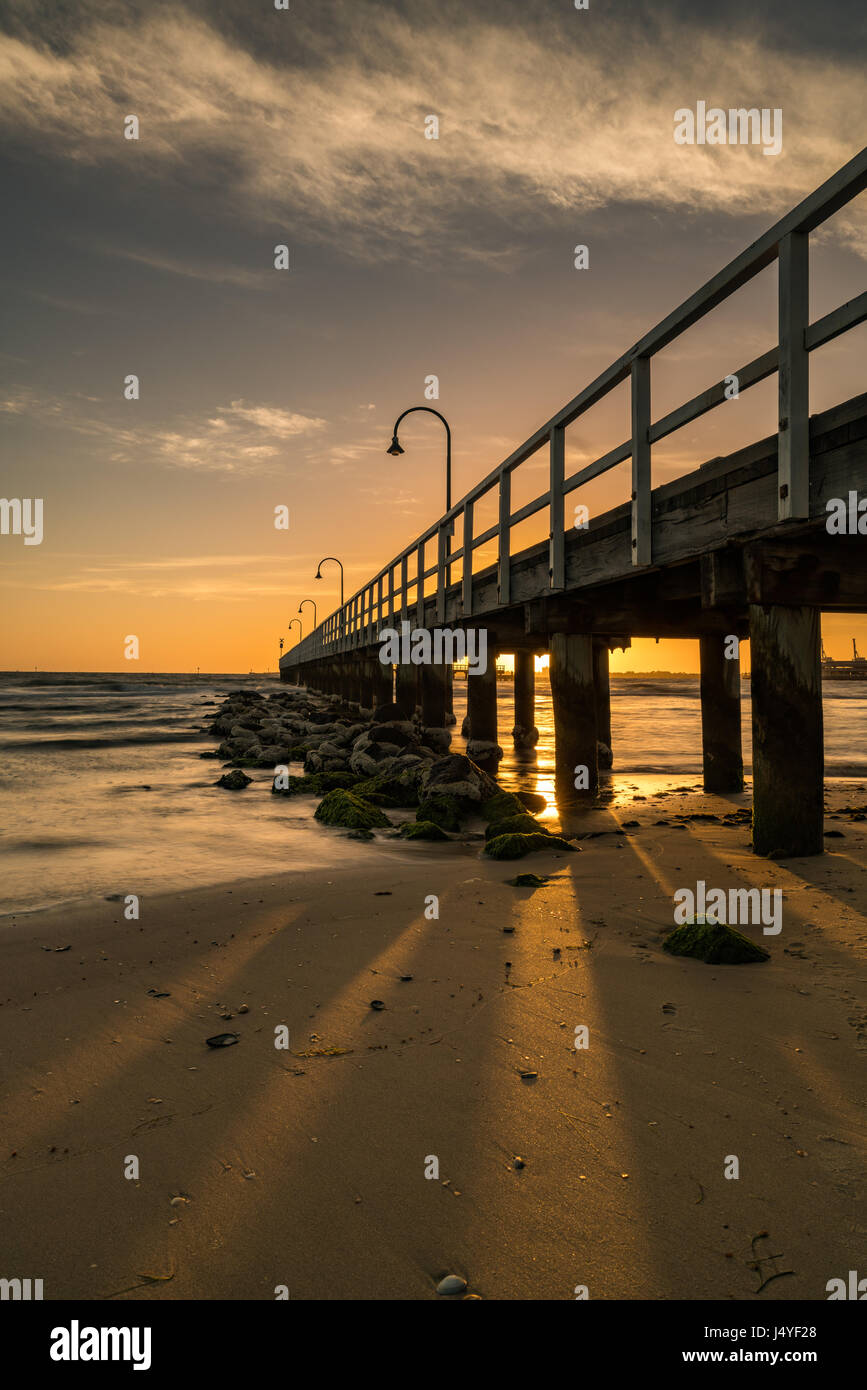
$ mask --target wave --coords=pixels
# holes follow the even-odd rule
[[[203,741],[205,736],[191,729],[183,732],[174,733],[166,732],[144,733],[135,736],[101,737],[65,737],[38,739],[10,739],[0,740],[0,748],[10,751],[25,751],[75,749],[91,749],[165,744],[172,743],[198,743]]]

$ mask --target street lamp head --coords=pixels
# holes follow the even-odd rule
[[[404,452],[400,444],[396,433],[393,437],[391,445],[387,450],[387,454],[394,456],[402,455]]]
[[[322,578],[320,570],[321,570],[321,565],[317,570],[316,575],[313,577],[317,580],[321,580]]]

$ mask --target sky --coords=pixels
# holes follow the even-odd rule
[[[196,0],[140,4],[101,0],[7,0],[0,12],[0,128],[4,198],[0,279],[4,308],[0,353],[0,450],[3,496],[44,498],[43,543],[0,535],[0,669],[124,670],[128,636],[139,638],[138,671],[273,670],[301,600],[315,598],[320,620],[337,602],[337,567],[312,578],[323,555],[342,558],[349,596],[444,510],[443,443],[439,422],[416,415],[402,428],[403,457],[385,455],[397,413],[428,402],[449,417],[454,440],[454,498],[458,498],[651,327],[852,156],[864,141],[866,12],[859,0],[755,4],[595,1],[579,12],[569,0],[472,0],[438,3],[338,0]],[[776,284],[773,266],[653,360],[654,419],[776,342]],[[654,485],[776,430],[774,378],[653,448]],[[864,194],[811,239],[811,317],[817,317],[863,290],[867,244]],[[760,147],[676,145],[673,113],[697,103],[782,109],[783,152],[767,157]],[[864,390],[864,325],[811,356],[811,411]],[[567,431],[568,472],[630,436],[625,386]],[[697,669],[697,644],[643,641],[613,658],[613,669]],[[628,464],[574,495],[597,514],[628,497]],[[867,621],[842,615],[822,621],[828,652],[846,656],[853,634],[867,651]],[[544,490],[542,457],[513,478],[514,509]],[[540,517],[512,533],[516,551],[548,531]],[[574,246],[589,247],[589,268],[574,268]],[[275,247],[287,245],[289,270],[275,269]],[[276,507],[289,508],[289,529],[274,528]],[[438,377],[440,398],[425,402],[428,377]],[[139,399],[123,395],[129,375],[139,378]],[[128,116],[138,118],[138,139],[123,138]],[[424,138],[429,116],[439,119],[438,140]]]

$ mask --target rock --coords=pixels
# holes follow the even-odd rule
[[[492,741],[475,739],[471,737],[467,742],[467,755],[472,759],[478,762],[492,762],[499,761],[503,756],[503,750],[498,743]]]
[[[533,873],[518,874],[514,879],[506,881],[512,886],[519,887],[529,887],[533,888],[538,887],[545,886],[548,881],[546,877],[541,877]]]
[[[288,796],[293,796],[301,794],[320,794],[324,789],[320,785],[318,776],[305,777],[301,776],[283,776],[274,777],[271,789],[273,794]],[[278,780],[287,785],[277,785]]]
[[[523,802],[516,794],[496,789],[494,794],[483,802],[481,808],[481,814],[488,823],[497,823],[514,816],[524,816],[527,812],[527,808]]]
[[[437,1286],[437,1293],[443,1296],[447,1296],[462,1293],[467,1289],[467,1281],[459,1276],[451,1274],[443,1278]]]
[[[240,769],[235,769],[230,772],[223,775],[214,785],[231,790],[238,790],[243,789],[254,780],[248,776]]]
[[[770,959],[769,953],[752,941],[726,924],[706,922],[702,920],[684,924],[671,933],[663,943],[664,950],[671,954],[689,957],[711,964],[759,963]]]
[[[220,1048],[230,1046],[239,1042],[239,1035],[232,1033],[223,1033],[210,1037],[205,1040],[207,1045],[212,1048]]]
[[[304,774],[320,772],[323,767],[323,760],[317,752],[311,750],[306,753],[304,761]]]
[[[403,712],[397,704],[393,703],[389,703],[375,708],[372,717],[373,724],[388,723],[399,721],[403,720]]]
[[[415,822],[407,822],[401,827],[400,834],[403,839],[416,839],[432,841],[443,841],[448,839],[447,833],[436,824],[429,821],[424,820]]]
[[[520,815],[510,816],[501,821],[492,822],[487,828],[485,834],[486,841],[508,834],[550,834],[529,813],[525,812]]]
[[[380,1011],[384,1010],[386,1006],[384,1002],[378,999],[370,1000],[370,1006],[373,1010]]]
[[[469,757],[459,754],[449,754],[433,761],[422,772],[420,786],[422,799],[437,795],[455,797],[479,803],[494,796],[498,790],[496,782]]]
[[[538,793],[523,791],[518,791],[515,795],[525,808],[532,812],[539,812],[545,809],[547,805],[547,801],[545,797]]]
[[[413,727],[410,722],[400,721],[377,724],[366,732],[354,743],[354,747],[367,746],[371,743],[377,743],[404,748],[417,743]],[[366,744],[361,745],[361,739],[367,740]]]
[[[359,829],[351,831],[345,838],[363,841],[372,841],[376,838],[371,830],[363,829]]]
[[[461,829],[462,817],[459,805],[454,798],[438,795],[427,798],[420,802],[416,814],[416,820],[420,822],[424,821],[431,822],[444,830],[455,832]]]
[[[535,726],[527,727],[519,725],[515,725],[512,730],[512,735],[516,748],[529,748],[533,747],[538,743],[540,735],[538,730]]]
[[[445,728],[430,727],[422,729],[421,738],[422,744],[432,749],[439,754],[443,755],[448,753],[451,742],[451,732]]]
[[[345,826],[351,829],[369,829],[390,827],[391,823],[380,809],[348,790],[336,788],[326,794],[314,813],[316,819],[327,825]]]
[[[517,833],[501,835],[487,842],[484,853],[489,857],[498,860],[516,859],[534,851],[567,851],[576,852],[577,847],[557,836],[540,833],[527,834]]]

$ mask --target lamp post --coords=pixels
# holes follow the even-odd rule
[[[420,407],[411,407],[398,416],[394,426],[392,443],[386,452],[390,455],[397,456],[405,452],[400,444],[398,436],[398,428],[403,419],[408,415],[416,411],[423,411],[435,415],[444,425],[446,432],[446,511],[451,510],[451,431],[448,422],[440,412],[430,407],[422,406]]]
[[[301,615],[304,604],[310,602],[314,610],[313,619],[314,629],[317,625],[317,610],[315,601],[311,599],[307,599],[302,601],[301,605],[299,606],[298,613]]]
[[[327,562],[332,562],[338,564],[340,571],[340,632],[342,637],[344,630],[344,616],[343,612],[344,602],[344,570],[342,562],[335,557],[326,557],[320,561],[314,578],[320,581],[323,577],[321,574],[321,565]]]
[[[289,628],[290,634],[293,625],[297,623],[299,627],[299,641],[303,639],[303,630],[301,622],[298,618],[294,618],[290,621]]]

